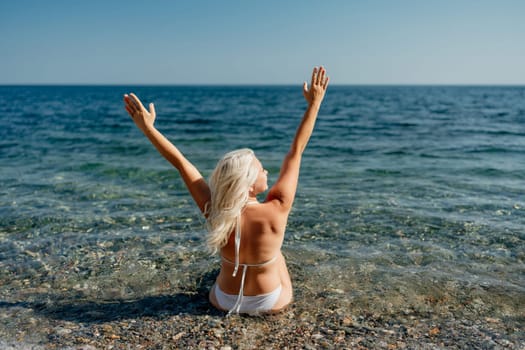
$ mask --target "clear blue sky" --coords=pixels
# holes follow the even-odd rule
[[[11,0],[0,2],[0,84],[18,83],[155,84],[299,84],[308,77],[312,66],[322,64],[326,66],[333,83],[342,84],[525,84],[525,1],[521,0],[390,0],[277,1],[271,0],[162,0],[139,1],[103,0],[70,1]]]

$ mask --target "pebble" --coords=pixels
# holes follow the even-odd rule
[[[212,331],[215,337],[220,338],[221,338],[224,332],[224,330],[220,329],[213,329]]]
[[[340,294],[345,294],[345,291],[341,289],[333,289],[331,290],[333,293]]]
[[[428,332],[430,336],[435,336],[439,334],[440,332],[439,328],[435,327],[433,328]]]
[[[62,336],[72,333],[72,330],[67,328],[60,327],[56,327],[54,330],[57,335]]]
[[[179,332],[179,333],[172,337],[172,340],[175,342],[182,338],[186,333],[187,332]]]
[[[497,318],[487,317],[486,316],[485,321],[487,321],[489,323],[500,323],[501,321],[501,320]]]
[[[342,322],[343,324],[343,325],[347,326],[351,326],[353,323],[353,319],[350,317],[344,317]]]
[[[312,339],[317,340],[318,340],[325,337],[321,334],[317,333],[312,335]]]

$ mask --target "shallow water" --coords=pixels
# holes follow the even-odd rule
[[[323,298],[343,308],[402,314],[407,310],[432,311],[444,317],[449,314],[499,317],[514,325],[523,326],[525,297],[525,87],[353,87],[331,86],[303,162],[299,187],[283,248],[296,285],[299,306]],[[51,300],[130,300],[197,288],[203,275],[213,272],[215,260],[203,252],[204,223],[177,174],[138,131],[123,109],[122,95],[133,90],[146,102],[155,101],[158,118],[156,125],[208,176],[221,154],[239,147],[253,148],[274,181],[305,106],[298,87],[0,87],[0,295],[4,312],[17,303],[45,304]]]

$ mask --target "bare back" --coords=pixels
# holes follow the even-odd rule
[[[281,280],[281,264],[279,260],[283,259],[280,251],[283,242],[289,211],[283,211],[278,201],[270,201],[260,204],[248,205],[244,208],[241,218],[241,236],[239,260],[241,264],[260,264],[271,260],[277,256],[277,262],[260,267],[252,268],[246,276],[244,291],[244,295],[257,295],[270,292],[284,282],[290,282]],[[240,286],[240,276],[232,276],[234,267],[231,263],[223,262],[217,281],[221,289],[230,294],[237,294]],[[226,246],[221,249],[221,255],[230,262],[235,260],[235,235],[231,234]]]

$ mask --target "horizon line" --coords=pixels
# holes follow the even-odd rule
[[[0,87],[17,87],[45,86],[50,87],[54,86],[59,87],[73,87],[92,86],[106,87],[116,86],[153,87],[240,87],[244,86],[249,87],[287,87],[298,86],[302,87],[302,83],[298,84],[288,83],[49,83],[0,83]],[[504,87],[525,87],[525,82],[523,83],[334,83],[329,85],[332,86],[348,87],[353,86],[357,87],[361,86],[365,87],[368,86],[415,87],[428,87],[432,86],[451,87],[495,87],[499,86]]]

